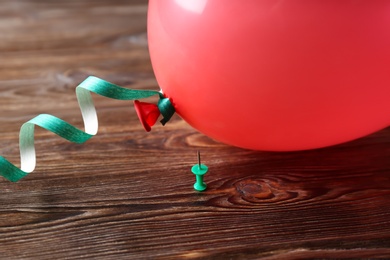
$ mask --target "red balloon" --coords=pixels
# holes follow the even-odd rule
[[[287,1],[271,0],[150,0],[148,14],[148,33],[151,58],[156,77],[164,94],[171,99],[178,114],[192,126],[201,132],[224,143],[249,149],[281,151],[309,149],[332,145],[352,140],[390,126],[390,1],[382,0],[359,1],[319,0],[291,0]]]

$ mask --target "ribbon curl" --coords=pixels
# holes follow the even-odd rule
[[[164,125],[171,118],[175,111],[169,99],[164,97],[161,92],[150,90],[136,90],[124,88],[103,80],[96,77],[90,76],[76,87],[76,95],[84,123],[85,132],[79,129],[59,118],[48,114],[41,114],[33,118],[22,125],[19,136],[20,155],[21,165],[20,169],[0,155],[0,175],[12,182],[16,182],[30,173],[35,169],[36,163],[36,156],[34,144],[34,130],[36,125],[54,133],[63,138],[71,142],[78,143],[84,143],[97,133],[98,129],[98,120],[96,110],[92,99],[91,92],[95,93],[102,96],[114,99],[123,100],[134,100],[146,98],[159,94],[159,100],[157,107],[163,118],[160,122]],[[141,122],[144,120],[140,118]]]

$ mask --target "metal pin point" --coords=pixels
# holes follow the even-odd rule
[[[196,175],[196,181],[193,186],[195,190],[200,191],[204,191],[207,187],[206,183],[203,180],[203,175],[207,173],[208,169],[207,165],[201,164],[200,153],[201,152],[197,151],[198,163],[198,164],[193,165],[193,167],[191,169],[192,173]]]
[[[201,169],[201,162],[200,151],[199,150],[197,151],[198,165],[199,169]]]

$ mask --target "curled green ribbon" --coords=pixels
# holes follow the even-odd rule
[[[63,138],[71,142],[78,143],[83,143],[98,133],[98,120],[96,110],[92,99],[91,92],[95,93],[102,96],[114,99],[123,100],[134,100],[146,98],[156,95],[159,95],[158,107],[163,118],[160,122],[164,125],[171,118],[175,111],[169,99],[164,97],[161,92],[149,90],[136,90],[124,88],[103,80],[96,77],[91,76],[76,87],[76,95],[83,119],[85,131],[79,129],[59,118],[48,114],[41,114],[33,118],[22,125],[19,136],[20,155],[21,165],[20,169],[0,155],[0,175],[10,181],[15,182],[24,177],[35,169],[36,163],[36,157],[34,143],[34,129],[36,125],[54,133]]]

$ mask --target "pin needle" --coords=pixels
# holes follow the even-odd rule
[[[198,165],[199,169],[201,169],[201,162],[200,151],[199,150],[197,151]]]

